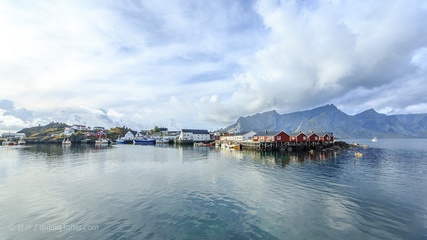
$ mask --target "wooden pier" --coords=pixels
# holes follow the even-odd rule
[[[255,141],[244,141],[240,143],[242,147],[242,149],[250,149],[260,151],[274,151],[278,150],[283,151],[289,151],[287,152],[295,151],[315,149],[322,148],[328,148],[333,146],[333,143],[317,142],[269,142],[259,141],[261,142]]]

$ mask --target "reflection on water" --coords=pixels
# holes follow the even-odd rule
[[[277,165],[285,167],[287,164],[292,163],[302,162],[309,161],[324,161],[334,159],[338,154],[334,151],[316,151],[310,152],[306,151],[302,152],[271,151],[263,151],[239,150],[221,148],[223,155],[229,155],[241,160],[245,159],[249,159],[255,162],[270,165]]]
[[[241,239],[426,239],[427,232],[427,151],[415,150],[376,148],[358,149],[364,156],[356,159],[353,148],[336,153],[332,151],[304,152],[263,152],[187,146],[141,146],[125,145],[103,146],[76,144],[69,146],[40,144],[21,147],[0,147],[0,237],[6,239],[128,239],[226,239],[230,238]],[[44,226],[95,226],[96,228],[84,231],[70,230],[27,231],[29,227]],[[28,228],[10,229],[20,224]]]

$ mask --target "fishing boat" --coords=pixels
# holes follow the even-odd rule
[[[26,143],[24,139],[22,138],[21,137],[18,141],[18,145],[25,145]]]
[[[355,157],[360,158],[364,155],[360,152],[355,152]]]
[[[4,143],[4,145],[11,146],[16,145],[16,142],[14,141],[12,140],[14,139],[8,138]]]
[[[133,144],[136,145],[148,145],[155,144],[155,142],[156,140],[151,138],[143,137],[138,137],[133,140]]]
[[[377,137],[373,137],[371,141],[373,142],[377,142],[378,141]]]
[[[240,149],[240,145],[238,144],[226,143],[226,148],[233,149]]]

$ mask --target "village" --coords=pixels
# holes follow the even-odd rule
[[[170,131],[166,128],[159,127],[149,130],[135,131],[126,127],[120,128],[113,128],[109,130],[101,126],[90,127],[80,124],[74,124],[70,126],[64,124],[56,126],[56,131],[52,130],[52,126],[45,127],[51,131],[44,130],[35,133],[33,131],[31,136],[27,136],[24,130],[15,133],[9,132],[3,133],[1,141],[2,145],[21,145],[35,143],[62,143],[63,145],[80,144],[131,144],[138,145],[161,144],[191,145],[203,147],[219,146],[232,149],[251,149],[259,151],[280,150],[289,151],[298,150],[325,149],[334,147],[335,139],[333,133],[329,132],[315,133],[317,132],[304,133],[306,132],[288,133],[284,131],[248,131],[242,132],[231,130],[228,132],[216,131],[212,132],[202,129],[182,129],[178,131]],[[45,131],[45,135],[39,133]]]

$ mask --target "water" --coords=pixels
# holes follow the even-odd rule
[[[301,153],[288,154],[230,150],[201,147],[145,146],[119,145],[101,148],[87,145],[75,145],[64,147],[60,145],[35,145],[23,147],[0,147],[0,239],[7,239],[427,239],[427,139],[393,140],[380,140],[375,143],[365,140],[358,140],[359,144],[367,143],[371,147],[367,149],[359,149],[363,154],[363,158],[355,158],[353,149],[344,151],[337,155],[330,152],[313,154]]]

